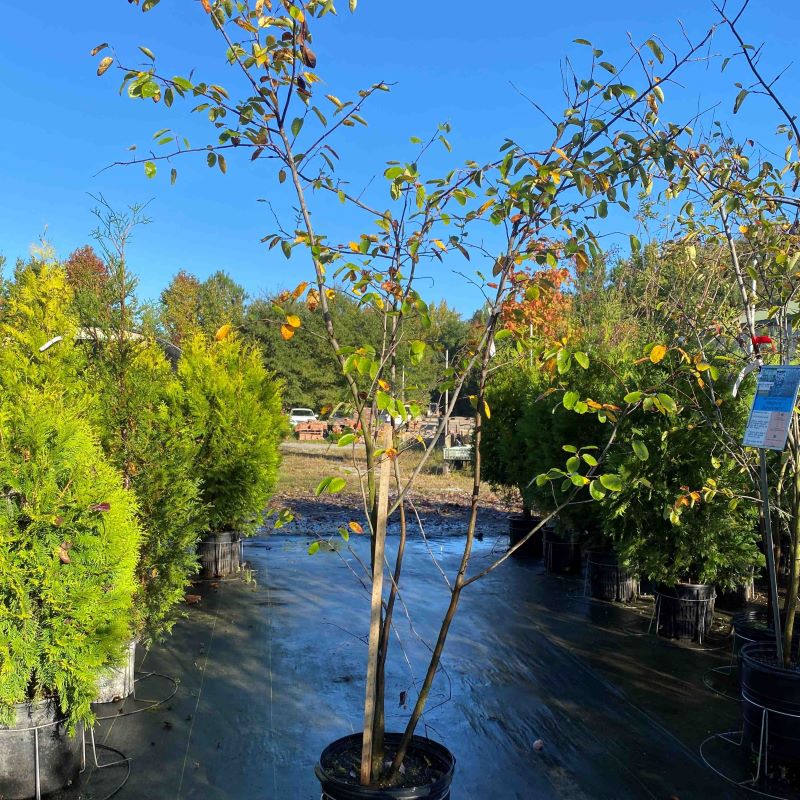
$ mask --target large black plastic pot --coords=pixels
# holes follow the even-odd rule
[[[0,797],[4,800],[25,800],[36,796],[37,738],[40,787],[42,795],[52,793],[73,783],[77,778],[82,766],[83,744],[83,730],[79,727],[74,737],[69,737],[54,702],[44,701],[30,704],[20,704],[15,707],[16,717],[13,727],[0,726]]]
[[[745,644],[741,651],[741,681],[743,724],[743,744],[748,745],[755,753],[764,745],[771,766],[777,765],[797,767],[800,763],[800,669],[795,667],[787,669],[777,664],[774,643],[755,643]]]
[[[663,636],[682,640],[689,640],[701,643],[710,630],[714,612],[715,590],[713,585],[680,583],[670,587],[660,586],[656,593],[656,614],[658,633]]]
[[[631,602],[637,597],[637,578],[625,569],[619,565],[617,553],[601,551],[590,551],[587,556],[587,582],[590,595],[595,598],[611,601]]]
[[[541,522],[541,518],[522,514],[516,514],[508,516],[509,526],[509,546],[512,547],[519,542],[535,527]],[[540,559],[543,554],[543,534],[541,528],[517,550],[513,555],[523,558]]]
[[[419,754],[430,767],[432,775],[431,780],[423,785],[410,787],[370,788],[340,778],[345,765],[351,762],[353,750],[360,758],[362,734],[358,733],[338,739],[324,749],[314,770],[322,788],[322,800],[449,800],[451,784],[455,767],[455,758],[444,746],[432,740],[418,736],[413,736],[409,748],[409,754]],[[396,733],[386,733],[384,742],[387,756],[396,750],[403,735]]]
[[[198,544],[198,551],[200,559],[200,566],[199,577],[203,579],[210,579],[226,577],[236,573],[241,569],[242,561],[242,539],[238,533],[229,531],[213,534],[208,534],[202,538]]]
[[[755,589],[753,577],[741,585],[733,589],[717,589],[716,607],[728,611],[737,611],[746,607],[748,603],[754,599],[755,595]]]
[[[741,674],[741,651],[744,646],[751,643],[759,643],[770,644],[774,649],[775,635],[771,614],[765,609],[752,609],[734,614],[732,621],[732,625],[734,637],[733,648],[734,655],[737,659],[737,667]],[[800,628],[796,628],[793,638],[793,648],[800,646]],[[781,613],[782,625],[786,617]]]
[[[546,570],[551,573],[566,574],[580,574],[582,562],[581,543],[577,537],[571,536],[560,537],[553,529],[545,529],[543,540],[543,554]]]

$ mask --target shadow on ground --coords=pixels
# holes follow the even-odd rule
[[[546,576],[540,566],[512,561],[466,590],[422,729],[449,746],[458,760],[452,800],[583,800],[736,798],[742,796],[708,769],[698,757],[699,743],[711,733],[738,726],[738,705],[708,691],[701,682],[704,670],[730,660],[724,643],[704,651],[674,646],[645,634],[647,618],[632,611],[594,603],[582,597],[582,581]],[[263,536],[245,545],[257,583],[238,581],[200,584],[203,598],[166,644],[147,654],[143,667],[177,677],[178,693],[162,708],[98,723],[98,740],[120,748],[131,758],[131,777],[117,797],[156,800],[318,800],[320,793],[312,768],[320,751],[331,740],[359,729],[368,599],[351,572],[361,568],[347,551],[306,554],[306,537]],[[404,594],[414,628],[400,610],[396,627],[406,643],[403,651],[393,642],[393,666],[387,681],[387,727],[401,729],[408,712],[403,703],[414,696],[414,677],[421,679],[429,642],[448,597],[447,587],[422,542],[412,541],[403,580]],[[448,576],[456,570],[461,542],[451,538],[429,543]],[[506,540],[489,537],[477,544],[473,569],[505,548]],[[109,779],[94,772],[84,779],[81,797],[100,798],[100,781]],[[363,558],[368,553],[368,539],[352,539]]]

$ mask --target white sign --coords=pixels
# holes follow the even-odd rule
[[[763,366],[759,375],[757,388],[743,440],[743,445],[748,446],[783,451],[787,440],[789,427],[800,386],[800,366]]]

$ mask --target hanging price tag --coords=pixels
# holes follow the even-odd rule
[[[800,386],[800,366],[763,366],[759,375],[757,388],[743,440],[745,446],[783,451],[787,440],[789,427]]]

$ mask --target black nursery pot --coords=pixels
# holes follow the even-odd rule
[[[795,667],[787,669],[776,663],[776,652],[774,644],[753,642],[744,646],[741,651],[741,678],[743,729],[743,744],[749,745],[753,752],[758,752],[763,740],[770,764],[797,768],[800,764],[800,669]]]
[[[658,622],[658,633],[664,637],[701,643],[711,627],[714,609],[715,590],[713,585],[680,583],[672,587],[660,586],[656,594],[656,615]]]
[[[535,527],[541,522],[541,517],[516,514],[508,516],[509,526],[509,535],[510,539],[509,546],[512,547],[520,541]],[[541,528],[523,545],[513,555],[523,558],[538,559],[542,558],[543,552],[543,536]]]
[[[632,602],[637,596],[637,578],[619,565],[617,553],[602,551],[589,551],[587,558],[587,580],[590,593],[592,597],[609,601]]]
[[[429,767],[431,775],[429,780],[419,786],[379,788],[364,787],[353,781],[357,779],[344,780],[349,774],[354,751],[359,764],[362,741],[362,733],[347,736],[337,740],[324,749],[315,768],[315,774],[320,782],[323,794],[321,800],[449,800],[451,784],[455,767],[455,758],[444,746],[432,740],[414,735],[408,749],[409,756],[418,755]],[[398,733],[386,733],[384,739],[387,756],[396,751],[403,735]]]
[[[581,552],[581,543],[579,539],[574,537],[560,537],[551,529],[545,529],[543,540],[543,555],[547,571],[551,573],[564,574],[580,574],[582,561]]]
[[[746,608],[747,604],[755,598],[755,590],[753,578],[743,584],[733,589],[717,589],[716,607],[728,611],[737,611]]]
[[[42,795],[50,794],[72,784],[77,778],[82,765],[83,743],[83,730],[79,727],[74,737],[68,736],[54,703],[44,701],[30,704],[20,704],[15,707],[16,715],[14,726],[9,728],[0,725],[0,797],[4,800],[20,800],[36,797],[36,775],[37,739],[40,786]]]
[[[241,536],[235,532],[228,531],[214,534],[208,534],[201,539],[198,544],[198,549],[200,565],[199,577],[203,579],[211,579],[225,577],[235,574],[241,569],[242,559],[242,543]]]

